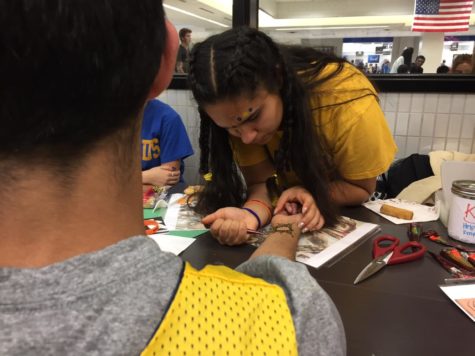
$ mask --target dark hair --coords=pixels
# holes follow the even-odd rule
[[[183,40],[188,33],[192,33],[192,30],[191,30],[187,28],[183,28],[179,30],[179,35],[180,41],[184,41]]]
[[[417,59],[421,59],[425,61],[426,60],[425,56],[421,55],[419,55],[416,57],[416,61]]]
[[[413,64],[411,64],[409,71],[409,73],[414,74],[422,74],[423,72],[423,68],[420,66]]]
[[[166,34],[162,1],[142,0],[139,5],[128,0],[100,0],[66,1],[57,0],[35,1],[0,0],[0,159],[34,159],[38,162],[40,157],[51,163],[66,164],[82,157],[96,142],[134,123],[143,105],[160,65]]]
[[[410,73],[409,72],[410,69],[409,66],[405,64],[401,64],[397,69],[397,73],[400,74]]]
[[[303,185],[316,198],[320,211],[329,225],[336,223],[336,213],[329,196],[329,181],[334,168],[324,149],[326,143],[316,137],[312,110],[318,110],[323,107],[311,107],[309,93],[321,84],[341,72],[344,61],[331,55],[318,52],[314,49],[302,47],[278,46],[270,37],[259,31],[248,28],[234,28],[195,45],[191,53],[189,81],[194,97],[198,104],[201,120],[200,141],[201,156],[200,165],[200,173],[204,174],[210,171],[213,175],[212,181],[207,183],[203,192],[200,196],[196,209],[199,213],[208,213],[225,206],[240,206],[245,198],[245,186],[239,173],[239,168],[234,160],[227,130],[219,127],[211,120],[203,109],[203,106],[245,95],[252,96],[258,88],[263,88],[273,94],[279,94],[283,102],[282,137],[279,147],[274,157],[274,166],[278,176],[285,176],[285,172],[293,169]],[[323,69],[330,63],[336,63],[335,69],[328,74],[321,75]],[[306,160],[301,158],[304,151]]]
[[[449,72],[450,68],[444,64],[441,65],[437,68],[436,73],[440,74],[444,74]]]
[[[412,61],[413,51],[414,51],[413,47],[408,47],[404,49],[401,55],[404,59],[404,64],[408,66],[408,67],[411,65]]]

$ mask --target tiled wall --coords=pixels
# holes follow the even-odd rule
[[[434,150],[453,150],[468,153],[475,153],[475,94],[460,94],[380,93],[380,102],[391,130],[399,149],[398,158],[405,157],[413,153],[427,153]],[[191,184],[199,182],[198,168],[199,164],[199,151],[198,147],[199,127],[199,118],[195,104],[189,91],[181,90],[167,90],[158,98],[170,105],[180,114],[182,118],[195,151],[195,155],[186,159],[185,180]]]

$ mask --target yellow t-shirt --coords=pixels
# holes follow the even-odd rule
[[[394,158],[397,148],[376,97],[376,91],[364,74],[350,64],[345,63],[341,72],[316,88],[311,98],[311,104],[316,131],[320,130],[338,173],[341,177],[351,180],[358,180],[376,177],[387,170]],[[238,137],[231,137],[231,143],[236,161],[241,166],[250,166],[262,162],[269,157],[265,146],[253,145],[245,145]],[[267,145],[268,151],[272,156],[279,146],[282,133],[278,132]],[[326,76],[337,68],[337,64],[330,64],[321,72],[320,77]],[[289,184],[298,184],[291,177]],[[305,159],[305,152],[302,152],[302,159]]]

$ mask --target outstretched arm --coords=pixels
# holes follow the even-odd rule
[[[251,255],[250,259],[264,255],[281,256],[293,261],[295,260],[296,251],[300,234],[300,229],[298,225],[302,218],[301,214],[291,215],[281,214],[274,216],[271,223],[272,227],[271,231],[264,241],[255,252]]]

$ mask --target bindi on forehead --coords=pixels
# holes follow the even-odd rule
[[[237,121],[240,122],[247,120],[252,113],[253,112],[253,108],[251,107],[246,111],[244,111],[241,115],[236,118]]]

